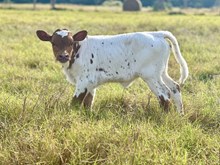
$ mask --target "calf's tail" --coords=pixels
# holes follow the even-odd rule
[[[175,37],[171,32],[166,31],[164,32],[163,33],[164,38],[169,40],[171,42],[172,50],[176,60],[179,64],[180,66],[180,70],[181,76],[179,80],[180,85],[184,83],[187,78],[189,73],[187,64],[185,60],[181,54],[180,50],[179,45],[176,38]]]

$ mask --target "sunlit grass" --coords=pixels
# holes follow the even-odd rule
[[[138,13],[124,13],[119,10],[115,12],[108,10],[84,10],[78,8],[74,10],[60,10],[56,11],[42,10],[12,10],[0,9],[0,132],[0,164],[60,164],[64,163],[75,164],[219,164],[220,132],[220,57],[220,40],[219,15],[195,15],[191,13],[183,15],[170,15],[163,13],[142,12]],[[54,60],[51,49],[50,44],[41,42],[35,35],[36,30],[43,29],[51,33],[58,28],[67,28],[74,32],[83,29],[87,29],[90,35],[101,34],[114,34],[137,31],[169,30],[176,36],[180,44],[182,53],[188,64],[190,71],[190,76],[182,90],[185,111],[186,115],[182,118],[175,111],[175,107],[171,106],[171,112],[167,114],[161,110],[155,97],[144,83],[139,78],[127,91],[117,84],[105,84],[98,89],[93,111],[81,110],[78,106],[73,107],[69,105],[74,89],[66,80],[61,70],[61,66]],[[178,81],[179,75],[179,67],[171,54],[169,74]]]

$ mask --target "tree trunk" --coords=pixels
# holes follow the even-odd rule
[[[33,0],[33,8],[35,11],[36,7],[37,0]]]
[[[188,6],[188,0],[183,0],[184,9],[185,8],[189,7]]]
[[[51,8],[52,10],[56,9],[55,6],[56,0],[51,0]]]

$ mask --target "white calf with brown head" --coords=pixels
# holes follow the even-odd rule
[[[170,53],[170,48],[169,44],[170,42],[176,59],[180,66],[181,74],[180,83],[183,84],[188,75],[188,69],[187,64],[181,54],[176,38],[169,32],[164,31],[156,32],[140,32],[109,36],[87,36],[87,32],[84,30],[73,35],[71,32],[65,29],[62,30],[58,29],[51,35],[41,30],[37,30],[37,36],[43,41],[49,41],[52,45],[55,58],[63,65],[63,69],[68,81],[76,86],[75,88],[75,92],[72,103],[78,102],[82,103],[86,106],[91,106],[92,104],[95,93],[95,89],[100,85],[107,82],[120,82],[123,86],[128,85],[136,78],[141,77],[148,85],[151,90],[157,97],[161,105],[167,110],[169,109],[170,99],[171,97],[173,99],[179,113],[183,115],[183,105],[179,85],[167,74],[168,66],[168,61]]]

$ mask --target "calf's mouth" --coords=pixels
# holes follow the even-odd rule
[[[70,59],[69,55],[60,55],[58,56],[57,56],[56,60],[60,62],[61,63],[65,63],[69,61]]]

